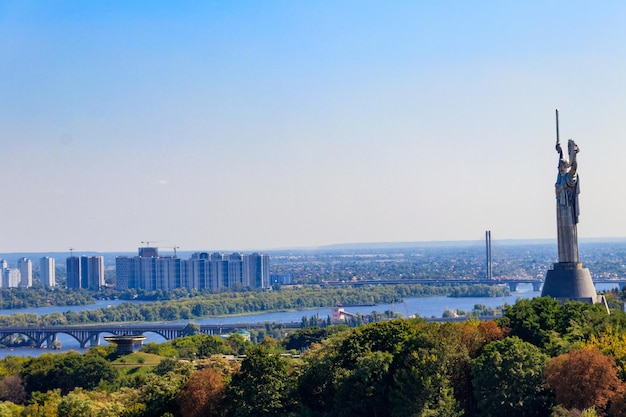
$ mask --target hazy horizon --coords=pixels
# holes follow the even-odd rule
[[[578,156],[581,189],[579,236],[626,237],[626,198],[619,184],[626,147],[622,110],[626,103],[626,32],[626,2],[417,2],[333,1],[199,2],[38,1],[0,2],[0,132],[3,160],[3,203],[0,207],[0,252],[120,251],[133,252],[144,241],[165,241],[183,251],[189,248],[306,248],[354,242],[480,241],[488,228],[497,239],[556,239],[554,184],[557,173],[554,109],[559,107],[562,142],[573,137],[582,149]]]
[[[202,248],[178,250],[179,257],[191,254],[195,252],[221,252],[225,253],[236,252],[250,253],[255,252],[309,251],[339,250],[398,249],[408,249],[420,247],[439,247],[443,249],[447,248],[473,246],[484,246],[484,240],[457,240],[453,241],[424,241],[390,242],[354,242],[323,245],[312,247],[242,248]],[[545,238],[547,239],[492,239],[492,246],[518,246],[544,244],[556,245],[556,239]],[[579,240],[581,245],[600,243],[626,243],[626,237],[596,237],[594,238],[583,238]],[[69,255],[73,252],[67,251],[22,251],[0,252],[0,258],[4,255],[20,255],[29,254],[38,255],[53,254],[57,255],[64,254]],[[74,256],[97,254],[136,254],[138,247],[134,250],[90,251],[73,251]],[[159,248],[159,254],[165,256],[173,255],[173,248]]]

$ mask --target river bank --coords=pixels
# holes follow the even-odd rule
[[[468,297],[454,298],[443,296],[408,298],[398,303],[345,307],[346,311],[355,314],[370,314],[374,311],[381,312],[389,310],[400,313],[404,316],[415,315],[428,318],[435,317],[441,317],[445,310],[458,310],[470,311],[478,304],[482,304],[488,307],[496,308],[505,304],[514,304],[519,298],[531,298],[540,296],[540,292],[533,290],[531,285],[520,285],[517,291],[513,292],[508,296],[500,297]],[[300,322],[303,316],[309,317],[314,316],[325,318],[331,314],[332,308],[324,308],[306,309],[290,311],[281,311],[265,312],[254,314],[232,315],[189,320],[177,320],[170,323],[185,324],[189,322],[218,325],[222,324],[253,323],[279,323]],[[88,349],[81,349],[77,341],[68,335],[60,334],[58,338],[62,345],[60,350],[26,348],[0,349],[0,358],[11,355],[22,356],[38,356],[44,353],[68,351],[72,350],[83,352]],[[49,307],[15,310],[0,310],[0,314],[26,313],[37,314],[49,314],[55,312],[92,310],[109,306],[118,305],[129,301],[119,300],[99,300],[95,304],[84,306],[58,307]],[[161,343],[166,340],[161,336],[153,333],[146,333],[146,343],[151,342]],[[597,285],[599,291],[612,289],[611,285]],[[139,304],[151,302],[132,301]],[[107,344],[102,339],[101,344]]]
[[[415,315],[422,317],[440,317],[446,309],[472,310],[475,304],[482,304],[493,308],[506,304],[513,304],[519,298],[526,298],[538,296],[538,292],[532,291],[532,287],[520,286],[519,290],[506,297],[490,297],[454,298],[443,296],[416,298],[408,298],[398,303],[344,307],[351,313],[370,314],[374,311],[381,312],[389,310],[400,313],[404,316]],[[200,324],[214,324],[257,323],[274,322],[279,323],[300,322],[303,316],[317,316],[324,318],[331,315],[332,307],[301,310],[264,312],[256,314],[232,315],[189,320],[178,320],[170,323],[186,324],[191,321]],[[57,338],[61,345],[61,350],[25,348],[0,349],[0,359],[10,355],[21,356],[38,356],[45,353],[73,351],[83,352],[88,349],[81,349],[79,343],[69,335],[61,334]],[[117,305],[129,301],[117,300],[100,300],[94,304],[86,306],[58,307],[49,307],[15,310],[0,310],[0,314],[24,313],[37,314],[50,314],[55,312],[93,310],[111,305]],[[153,333],[147,333],[145,343],[152,342],[161,343],[166,340],[161,336]],[[136,301],[132,303],[148,303]],[[102,339],[101,344],[107,344]]]

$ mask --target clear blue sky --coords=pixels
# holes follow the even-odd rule
[[[581,206],[580,237],[626,237],[624,178],[626,87],[626,1],[227,1],[169,2],[0,0],[0,152],[1,158],[0,251],[133,250],[143,241],[166,241],[187,250],[246,250],[356,242],[481,239],[488,228],[494,238],[556,238],[554,184],[558,156],[554,149],[554,108],[560,108],[562,139],[574,138],[580,146]]]

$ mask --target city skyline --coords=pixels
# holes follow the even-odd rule
[[[551,3],[453,2],[440,3],[370,2],[181,2],[22,2],[0,3],[0,131],[3,159],[3,194],[8,197],[0,209],[0,252],[98,252],[133,251],[141,241],[167,241],[186,250],[267,250],[365,242],[480,241],[487,229],[498,239],[556,239],[554,189],[558,161],[555,149],[554,108],[560,109],[561,140],[573,138],[580,147],[579,170],[581,181],[579,234],[581,239],[626,237],[626,223],[621,221],[626,199],[618,190],[622,155],[626,155],[626,127],[620,123],[626,100],[626,44],[621,22],[626,18],[626,5],[619,1]]]

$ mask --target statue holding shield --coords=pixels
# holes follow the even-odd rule
[[[556,115],[556,149],[559,155],[558,173],[555,185],[557,216],[558,261],[547,271],[542,291],[542,296],[549,296],[561,301],[572,300],[591,303],[602,301],[608,310],[608,306],[602,296],[597,296],[589,270],[583,266],[579,259],[577,227],[579,214],[578,196],[579,192],[579,181],[577,161],[578,147],[574,141],[569,139],[567,149],[567,155],[564,154],[559,138],[558,109]]]

